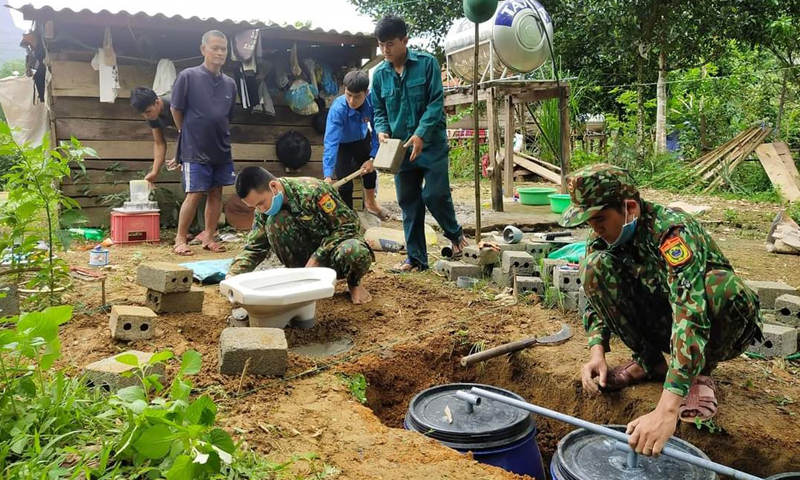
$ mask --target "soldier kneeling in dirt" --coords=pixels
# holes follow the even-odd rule
[[[361,285],[361,280],[368,271],[374,260],[374,255],[361,234],[361,226],[356,213],[345,205],[335,188],[323,181],[312,178],[277,178],[261,167],[247,167],[238,174],[235,181],[236,192],[245,204],[256,209],[253,228],[249,234],[244,249],[232,263],[227,277],[253,271],[273,250],[284,266],[291,268],[329,267],[337,272],[338,278],[347,280],[351,298],[354,304],[365,304],[372,300],[371,294]]]
[[[592,358],[582,368],[582,386],[589,392],[612,391],[647,381],[664,381],[662,395],[655,410],[630,422],[627,427],[631,446],[640,454],[657,456],[676,429],[677,418],[689,422],[711,419],[718,411],[714,383],[708,376],[719,362],[736,358],[757,340],[762,340],[762,321],[757,297],[734,272],[732,267],[708,233],[688,214],[642,200],[627,170],[609,165],[593,165],[574,172],[567,180],[572,203],[561,220],[562,226],[573,227],[588,222],[593,231],[587,240],[586,258],[582,264],[581,276],[588,303],[583,319]],[[632,360],[609,370],[605,358],[613,332],[634,352]],[[670,362],[666,362],[662,352],[670,353]]]

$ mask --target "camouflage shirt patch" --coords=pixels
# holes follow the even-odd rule
[[[325,213],[329,214],[335,210],[337,205],[333,198],[332,198],[330,194],[325,194],[319,201],[318,203],[320,207]]]
[[[674,268],[682,266],[688,263],[692,259],[693,255],[691,250],[681,237],[672,237],[665,241],[660,248],[662,254],[670,266]]]

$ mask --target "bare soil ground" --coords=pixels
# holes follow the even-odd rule
[[[371,305],[353,307],[342,284],[333,299],[318,302],[317,325],[309,331],[286,330],[290,347],[343,338],[353,338],[356,347],[342,355],[321,360],[289,353],[289,371],[284,379],[226,377],[218,373],[218,339],[231,308],[215,287],[204,287],[206,294],[203,313],[161,315],[154,340],[127,344],[112,341],[108,329],[108,315],[98,310],[101,295],[97,284],[77,284],[68,297],[78,313],[62,330],[63,366],[75,372],[88,363],[130,348],[149,351],[168,348],[179,354],[191,348],[203,354],[204,368],[194,382],[198,389],[213,396],[221,405],[223,427],[278,462],[309,451],[341,471],[339,479],[505,479],[522,478],[477,462],[401,426],[410,399],[421,390],[439,384],[464,381],[491,384],[514,391],[534,403],[603,424],[623,424],[656,406],[661,389],[659,384],[641,385],[615,395],[592,397],[581,391],[578,372],[587,355],[581,324],[575,315],[528,303],[507,307],[494,302],[492,286],[476,292],[459,289],[431,273],[396,276],[386,271],[401,255],[378,253],[378,261],[364,283],[375,296]],[[699,447],[713,459],[760,476],[800,469],[800,375],[799,363],[740,358],[721,365],[716,374],[720,409],[715,423],[723,430],[713,433],[682,423],[676,434]],[[681,200],[713,205],[706,218],[720,245],[744,279],[783,280],[800,287],[800,257],[769,255],[764,252],[762,236],[778,207],[706,198]],[[139,262],[150,260],[184,262],[184,258],[173,256],[167,243],[159,245],[113,246],[107,298],[111,304],[144,304],[145,289],[134,284],[135,269]],[[569,323],[576,335],[561,346],[532,348],[513,356],[494,359],[478,367],[464,368],[457,362],[478,342],[489,347],[530,336],[553,333],[562,322]],[[538,418],[538,443],[548,462],[558,442],[572,427]],[[368,383],[366,406],[358,403],[338,374],[364,374]],[[621,344],[614,344],[611,363],[623,362],[630,354]],[[87,252],[77,251],[65,255],[73,265],[86,266]],[[199,253],[193,259],[230,258],[238,247],[229,243],[230,254]],[[455,201],[466,204],[474,198],[461,193],[468,187],[456,186]],[[668,203],[668,195],[648,191],[647,197]],[[729,208],[738,212],[737,227],[724,212]],[[393,194],[392,186],[381,184],[381,196]]]

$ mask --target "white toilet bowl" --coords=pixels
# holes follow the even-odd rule
[[[335,289],[336,272],[328,268],[279,268],[242,274],[220,282],[220,292],[234,304],[247,310],[251,327],[285,328],[289,323],[302,328],[309,328],[313,326],[317,300],[332,297]]]

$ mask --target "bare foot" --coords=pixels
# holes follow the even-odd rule
[[[349,287],[352,302],[356,305],[360,305],[368,303],[372,301],[372,297],[370,293],[361,285]]]

